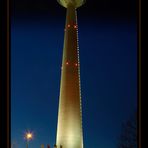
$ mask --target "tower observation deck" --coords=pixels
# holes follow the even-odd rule
[[[77,15],[76,8],[80,7],[83,3],[84,5],[84,0],[58,0],[58,1],[63,7],[67,8],[66,17],[66,22],[64,32],[65,30],[64,38],[63,55],[61,71],[61,76],[60,93],[59,100],[58,121],[57,126],[56,147],[58,148],[83,148],[83,141],[82,120],[82,115],[81,98],[80,77],[80,68],[79,55],[78,38],[78,34]]]

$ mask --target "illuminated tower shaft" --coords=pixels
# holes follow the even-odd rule
[[[77,21],[76,7],[72,4],[67,6],[66,22],[65,27],[64,46],[63,50],[63,54],[62,67],[60,92],[59,105],[58,119],[57,132],[56,144],[58,148],[62,147],[63,148],[83,148],[83,140],[82,123],[81,102],[80,81],[80,73],[79,56],[78,39],[77,28],[78,30]]]

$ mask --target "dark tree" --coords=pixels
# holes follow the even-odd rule
[[[137,115],[135,115],[128,120],[122,124],[122,128],[121,133],[119,137],[118,146],[116,147],[121,148],[137,148]]]

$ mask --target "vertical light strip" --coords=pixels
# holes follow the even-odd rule
[[[76,29],[77,39],[77,49],[78,63],[78,70],[79,84],[80,98],[80,112],[81,122],[81,126],[82,140],[82,148],[83,148],[83,129],[82,126],[83,128],[82,121],[82,106],[81,93],[81,86],[80,73],[80,65],[79,52],[79,45],[78,32],[78,25],[77,16],[77,12],[75,8],[76,23],[77,27]]]

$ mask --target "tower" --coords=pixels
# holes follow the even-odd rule
[[[66,22],[64,32],[65,30],[64,38],[63,55],[61,71],[61,76],[60,93],[59,102],[58,121],[57,128],[56,147],[59,148],[83,148],[83,141],[82,120],[82,115],[81,100],[80,79],[80,68],[79,57],[78,36],[77,14],[76,9],[79,7],[84,4],[85,0],[58,0],[58,1],[63,7],[67,8],[66,17]]]

